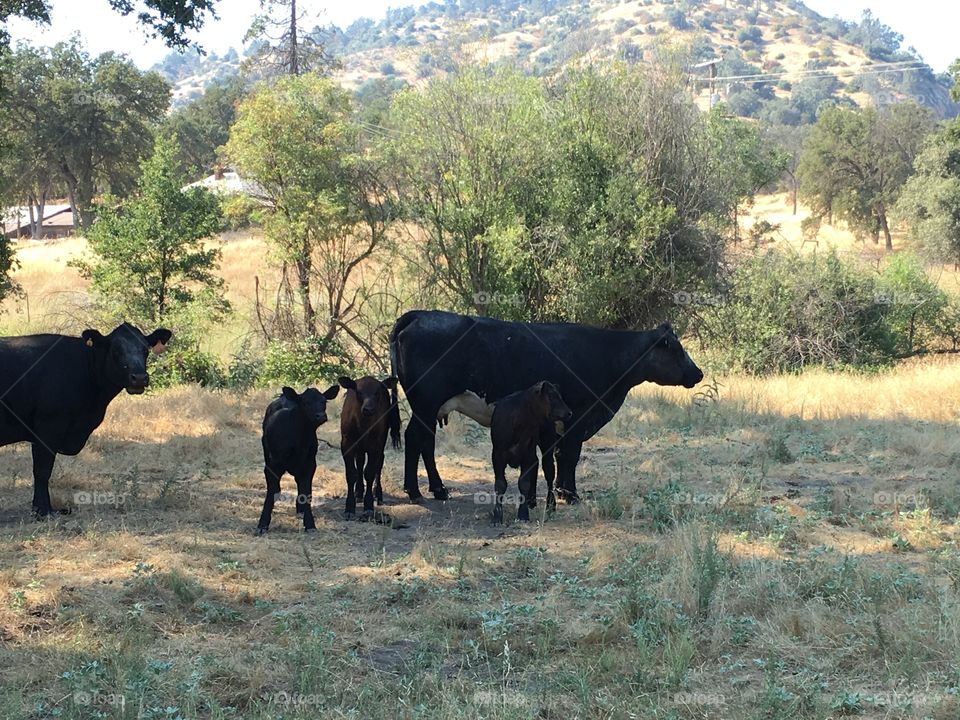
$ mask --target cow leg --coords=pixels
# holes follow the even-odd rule
[[[298,491],[297,504],[297,514],[302,515],[304,530],[308,532],[316,530],[315,521],[312,514],[312,483],[316,469],[316,463],[311,463],[299,471],[295,476]]]
[[[539,469],[535,450],[531,450],[530,456],[526,457],[521,465],[521,471],[519,481],[519,490],[520,496],[518,506],[518,520],[528,522],[529,520],[529,499],[532,487]]]
[[[345,512],[345,519],[349,520],[354,518],[356,508],[356,496],[355,492],[358,480],[358,466],[362,461],[352,453],[343,453],[347,490],[347,494]]]
[[[34,490],[32,503],[33,511],[38,518],[45,517],[54,512],[49,495],[49,483],[56,457],[55,453],[51,452],[45,445],[36,441],[32,446],[32,450],[34,485]],[[64,510],[60,514],[67,514],[70,510]]]
[[[565,499],[568,504],[577,504],[580,500],[576,487],[576,467],[580,458],[582,447],[582,441],[575,439],[569,439],[565,437],[559,444],[557,456],[558,472],[557,495]]]
[[[263,535],[268,531],[272,516],[275,501],[281,490],[280,481],[282,470],[272,468],[268,465],[264,465],[264,472],[266,483],[266,490],[262,512],[257,527],[257,535]]]
[[[416,416],[412,416],[404,433],[405,456],[404,469],[404,490],[411,502],[417,502],[423,498],[419,489],[418,478],[418,473],[421,451],[420,447],[422,432],[421,422]]]
[[[422,436],[421,453],[428,478],[430,491],[436,500],[448,500],[449,494],[443,483],[437,468],[435,459],[436,427],[435,421],[430,425],[424,425],[424,431]]]
[[[502,510],[503,498],[507,489],[507,481],[505,475],[505,463],[494,460],[495,490],[495,500],[492,518],[493,524],[502,524],[503,520],[503,508]]]

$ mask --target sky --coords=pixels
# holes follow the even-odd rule
[[[89,50],[95,54],[111,50],[127,54],[141,67],[148,68],[163,58],[169,50],[159,41],[149,39],[132,17],[123,18],[111,9],[107,0],[52,0],[52,25],[47,28],[20,20],[11,20],[9,28],[14,38],[27,40],[34,44],[49,45],[65,39],[73,32],[79,32]],[[858,19],[867,7],[883,22],[904,35],[904,47],[914,46],[936,72],[944,71],[960,54],[960,41],[956,32],[960,25],[960,2],[952,0],[806,0],[807,6],[828,17],[838,15],[846,19]],[[260,0],[220,0],[218,7],[219,20],[208,23],[195,37],[208,52],[222,54],[232,47],[240,48],[251,19],[259,10]],[[382,18],[387,8],[422,4],[423,0],[408,2],[400,0],[300,0],[308,14],[307,25],[334,23],[344,28],[359,17]]]

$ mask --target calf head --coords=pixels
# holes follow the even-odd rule
[[[384,415],[391,403],[390,393],[397,388],[397,377],[389,377],[381,381],[369,376],[356,380],[346,377],[339,377],[339,384],[346,389],[354,391],[360,406],[361,413],[364,417],[371,418]]]
[[[646,379],[660,385],[681,386],[691,389],[703,379],[703,373],[686,352],[670,324],[665,322],[652,332],[654,339],[653,344],[647,351],[645,361]]]
[[[555,385],[547,381],[542,381],[533,386],[533,391],[539,403],[543,418],[552,422],[568,422],[572,416],[572,411],[564,401],[559,391]]]
[[[307,387],[303,393],[299,394],[293,389],[287,386],[282,387],[282,394],[301,414],[308,425],[315,428],[327,421],[326,407],[327,401],[335,398],[339,394],[340,385],[333,385],[322,393],[315,388]]]
[[[144,335],[137,327],[125,322],[105,336],[95,329],[84,330],[81,336],[88,346],[103,354],[104,362],[101,371],[104,375],[103,379],[108,385],[125,388],[129,394],[141,394],[149,384],[149,377],[146,367],[147,358],[150,351],[159,354],[164,352],[172,336],[172,331],[162,328],[155,329],[150,335]]]

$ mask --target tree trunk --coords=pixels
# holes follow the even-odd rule
[[[298,52],[297,21],[297,5],[296,0],[291,0],[290,33],[290,74],[296,76],[300,74]]]
[[[305,335],[310,336],[315,335],[316,331],[315,320],[315,311],[313,307],[310,295],[311,285],[311,272],[312,268],[309,256],[297,258],[296,263],[298,282],[298,291],[301,297]]]
[[[885,246],[887,251],[893,251],[892,237],[889,228],[887,217],[884,211],[880,211],[879,215],[880,225],[884,233],[885,239]]]

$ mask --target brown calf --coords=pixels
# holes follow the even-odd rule
[[[341,452],[344,460],[347,489],[345,517],[352,520],[356,510],[356,498],[363,492],[364,517],[370,517],[374,511],[374,495],[379,506],[383,504],[381,474],[384,461],[384,452],[388,431],[394,448],[400,448],[400,430],[401,422],[397,400],[397,379],[391,376],[382,382],[372,377],[368,376],[356,380],[346,377],[339,378],[340,385],[347,390],[341,414]]]
[[[505,473],[506,466],[520,468],[518,520],[529,521],[530,501],[533,495],[538,467],[536,448],[558,421],[568,421],[573,414],[552,382],[540,381],[526,390],[511,394],[495,403],[491,422],[492,460],[494,468],[496,497],[493,518],[494,523],[502,523],[502,500],[507,488]],[[553,494],[552,472],[548,478],[548,507]]]

